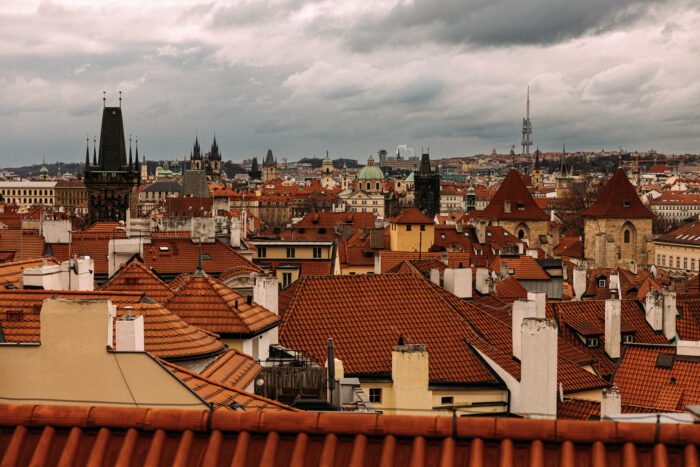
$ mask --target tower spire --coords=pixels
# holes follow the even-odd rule
[[[136,137],[135,142],[135,169],[138,173],[139,175],[139,181],[140,179],[140,173],[141,175],[139,163],[138,144],[138,137]]]
[[[119,106],[121,109],[122,103],[122,91],[119,91]]]
[[[132,148],[132,137],[130,134],[129,141],[129,165],[130,169],[133,165]]]
[[[90,162],[89,157],[89,136],[86,136],[86,148],[85,165],[85,169],[83,170],[88,171],[89,169]]]
[[[93,165],[97,165],[97,161],[96,144],[96,136],[94,136],[93,141]]]
[[[522,139],[521,143],[522,147],[522,154],[528,156],[530,155],[530,147],[532,144],[531,136],[532,134],[532,126],[530,118],[530,107],[529,88],[529,84],[527,89],[526,108],[526,116],[523,120],[522,127]]]

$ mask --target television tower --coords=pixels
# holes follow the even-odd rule
[[[522,129],[522,154],[528,156],[530,155],[530,147],[532,144],[531,136],[532,134],[532,126],[530,118],[530,108],[529,89],[528,85],[527,95],[526,110],[526,116],[523,120]]]

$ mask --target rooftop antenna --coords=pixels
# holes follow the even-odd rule
[[[103,91],[103,108],[106,108],[106,91]]]
[[[122,99],[122,91],[119,91],[119,106],[121,109]]]

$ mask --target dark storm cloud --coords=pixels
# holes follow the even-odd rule
[[[346,32],[345,41],[356,51],[368,51],[385,46],[408,45],[424,42],[434,42],[461,45],[488,46],[523,45],[544,45],[557,43],[588,34],[596,34],[628,26],[646,15],[651,5],[662,3],[662,0],[589,0],[583,1],[551,0],[448,0],[437,2],[433,0],[417,0],[397,3],[387,14],[377,17],[369,15],[357,21],[356,27]]]

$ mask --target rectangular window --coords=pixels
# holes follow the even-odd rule
[[[599,279],[598,282],[598,287],[604,288],[605,286],[606,288],[606,280],[604,279]]]
[[[313,250],[313,258],[321,258],[322,256],[322,248],[320,247],[314,247]]]
[[[695,269],[695,259],[693,258],[691,258],[691,270],[694,271]]]
[[[420,231],[425,231],[425,225],[420,225]]]
[[[622,334],[622,343],[626,344],[633,343],[634,341],[634,335],[632,334]]]
[[[369,398],[370,402],[375,403],[381,403],[382,401],[382,388],[370,388],[369,391]]]
[[[258,247],[258,257],[261,258],[265,258],[267,257],[266,252],[266,247]]]
[[[657,254],[657,259],[656,261],[658,265],[662,264],[660,262],[661,255],[659,254]]]
[[[289,258],[295,258],[295,248],[293,247],[287,247],[286,252],[286,257]]]
[[[454,403],[454,397],[452,396],[445,396],[441,397],[441,404],[444,405],[453,405]]]
[[[406,226],[406,231],[411,231],[412,226],[409,224]]]
[[[288,273],[286,272],[282,274],[282,287],[284,288],[290,285],[292,281],[292,273]]]
[[[666,266],[666,255],[664,255],[666,254],[662,255],[662,259],[661,264],[662,266]]]
[[[676,268],[680,268],[680,256],[676,256]]]
[[[683,259],[683,268],[686,269],[688,268],[688,259],[689,258],[685,257]]]

